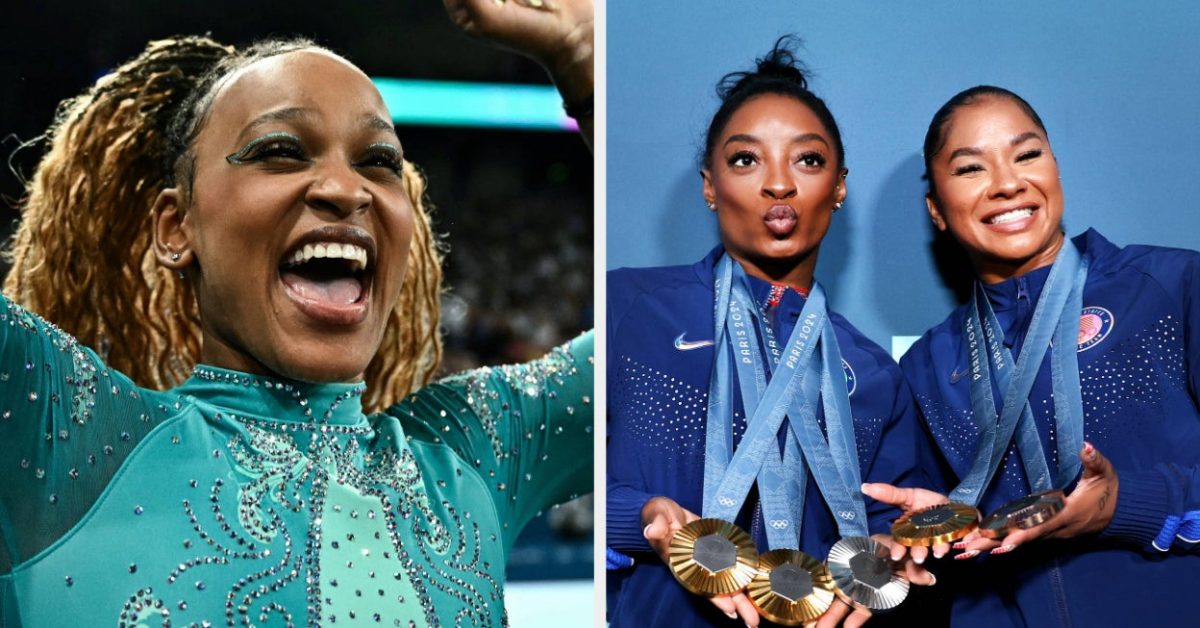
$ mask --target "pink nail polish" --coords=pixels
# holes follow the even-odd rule
[[[979,554],[979,550],[969,550],[955,556],[955,560],[965,560],[973,558]]]
[[[958,550],[963,550],[965,549],[967,544],[964,542],[957,542],[952,545],[953,549]]]
[[[1006,545],[993,549],[990,553],[994,555],[1004,554],[1010,552],[1017,547],[1014,545]]]

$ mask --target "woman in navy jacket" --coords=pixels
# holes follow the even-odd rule
[[[984,513],[1040,488],[1035,466],[1042,463],[1052,486],[1068,490],[1064,511],[1046,523],[996,541],[970,536],[958,545],[956,570],[938,572],[954,592],[953,624],[977,626],[1040,626],[1195,625],[1195,609],[1185,602],[1200,586],[1200,406],[1200,253],[1149,246],[1116,247],[1093,229],[1069,240],[1062,231],[1063,197],[1057,166],[1043,123],[1029,104],[1008,90],[980,85],[956,95],[934,116],[925,140],[929,214],[936,228],[952,235],[965,249],[979,281],[976,306],[1002,333],[1003,348],[994,342],[979,362],[971,358],[973,327],[983,320],[966,304],[924,335],[902,359],[901,366],[940,449],[957,478],[949,485],[968,486],[984,451],[996,456],[995,474],[979,486],[978,505]],[[1016,426],[1011,440],[996,439],[989,449],[982,431],[996,426],[995,416],[981,418],[978,377],[998,354],[1008,350],[1019,367],[1022,353],[1034,352],[1027,365],[1032,386],[1010,403],[1028,405],[1029,426]],[[1032,341],[1039,317],[1056,320],[1050,300],[1077,289],[1079,294],[1062,306],[1061,342]],[[928,492],[875,486],[869,493],[906,508],[937,497]],[[997,385],[992,395],[999,406],[1006,390]]]
[[[673,578],[662,560],[672,533],[702,512],[706,451],[706,415],[714,364],[714,275],[731,258],[745,275],[754,313],[781,343],[789,338],[814,286],[813,275],[822,238],[846,196],[844,151],[836,123],[823,102],[809,91],[783,38],[752,72],[729,74],[717,89],[723,102],[709,127],[701,172],[704,197],[718,219],[721,244],[694,266],[615,270],[608,277],[608,546],[635,557],[635,566],[621,574],[619,592],[609,617],[613,626],[758,625],[759,618],[744,594],[707,600],[686,592]],[[849,395],[859,473],[869,481],[923,484],[915,475],[924,439],[909,390],[891,357],[837,314],[828,317],[840,349]],[[806,468],[807,487],[798,540],[800,549],[822,560],[840,536],[834,514]],[[752,489],[735,521],[750,533],[765,552],[767,531],[757,489]],[[735,386],[726,416],[735,448],[748,428],[740,395]],[[821,625],[860,625],[870,614],[855,612],[839,601],[821,618]],[[897,510],[869,500],[865,511],[871,533],[886,532]],[[909,560],[908,575],[915,584],[933,584],[932,576]],[[786,437],[786,421],[778,436],[781,446]],[[813,419],[824,422],[823,411]]]

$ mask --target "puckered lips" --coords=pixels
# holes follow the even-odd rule
[[[988,212],[982,218],[983,224],[993,231],[1001,233],[1017,233],[1023,231],[1033,224],[1036,214],[1041,208],[1035,203],[1028,202],[999,208]]]
[[[771,207],[763,218],[765,224],[768,230],[777,238],[785,238],[790,236],[794,231],[798,223],[798,218],[797,213],[791,206],[784,204],[776,204]]]
[[[372,237],[363,229],[347,226],[326,226],[305,233],[288,246],[279,263],[279,278],[289,299],[294,302],[303,313],[320,323],[339,326],[352,325],[362,322],[367,316],[375,270],[376,246]]]

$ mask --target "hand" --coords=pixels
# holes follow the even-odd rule
[[[862,485],[862,492],[875,500],[898,507],[906,514],[932,506],[950,502],[946,496],[936,492],[919,488],[901,488],[882,483],[867,483]],[[899,543],[890,543],[892,561],[899,562],[906,559],[906,554],[913,564],[921,565],[932,551],[933,558],[941,558],[950,551],[950,545],[945,543],[934,544],[931,548],[915,547],[909,548]]]
[[[646,502],[642,509],[641,518],[644,525],[644,536],[665,564],[669,564],[669,549],[670,541],[674,534],[686,524],[698,519],[697,515],[683,508],[672,499],[660,496],[652,498]],[[755,628],[759,623],[759,615],[744,592],[733,594],[713,597],[709,600],[731,619],[741,618],[748,627]]]
[[[1066,497],[1063,510],[1043,524],[1026,529],[1016,531],[1000,540],[991,540],[980,537],[964,539],[965,549],[975,552],[990,551],[994,554],[1008,553],[1026,542],[1041,538],[1056,538],[1061,539],[1100,532],[1110,524],[1115,510],[1119,483],[1117,474],[1108,460],[1089,443],[1085,443],[1080,455],[1083,467],[1082,476],[1072,493]]]
[[[450,17],[463,31],[532,58],[545,68],[550,75],[565,103],[578,107],[587,107],[594,98],[593,32],[594,26],[594,0],[442,0]],[[586,115],[577,115],[576,121],[586,142],[591,146],[593,133],[593,117],[590,112]]]
[[[545,67],[556,80],[577,66],[587,64],[588,92],[581,96],[590,96],[592,72],[594,11],[593,0],[442,0],[447,12],[454,23],[465,32],[532,58]]]

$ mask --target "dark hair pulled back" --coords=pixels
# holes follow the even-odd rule
[[[801,45],[801,41],[796,35],[784,35],[776,41],[771,51],[756,60],[756,68],[752,71],[733,72],[726,75],[718,82],[716,89],[721,105],[713,117],[708,128],[702,162],[707,167],[711,165],[711,156],[716,143],[731,117],[748,101],[760,95],[773,94],[794,98],[809,108],[818,118],[831,136],[836,151],[839,166],[845,168],[845,152],[837,123],[823,100],[808,89],[807,70],[797,57],[794,49]]]
[[[950,118],[961,108],[978,102],[987,98],[1001,98],[1010,100],[1019,106],[1039,128],[1048,140],[1048,133],[1040,117],[1028,102],[1012,91],[999,87],[987,85],[978,85],[962,91],[952,97],[934,114],[926,133],[923,146],[923,154],[926,180],[930,183],[930,190],[935,191],[931,175],[932,158],[944,148],[949,127]]]

